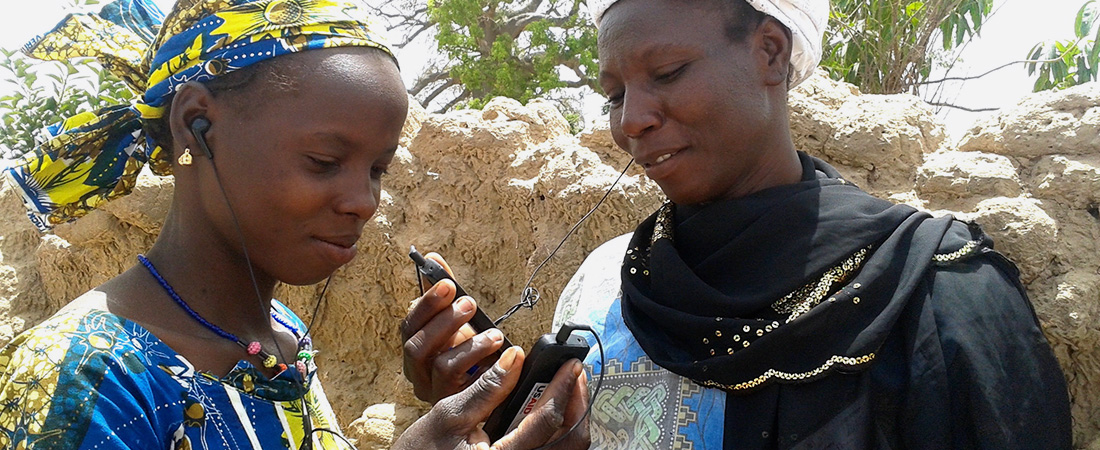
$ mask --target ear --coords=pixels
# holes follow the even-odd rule
[[[779,85],[786,86],[790,69],[790,61],[793,41],[790,30],[775,18],[768,16],[760,24],[755,33],[760,44],[759,49],[763,51],[766,58],[766,65],[764,79],[768,86],[775,86]]]
[[[185,147],[190,148],[193,154],[197,152],[201,154],[194,136],[191,134],[190,127],[193,120],[198,117],[206,117],[213,122],[216,114],[213,94],[203,84],[194,81],[186,83],[179,88],[173,98],[168,121],[171,131],[174,145],[173,154],[180,155]]]

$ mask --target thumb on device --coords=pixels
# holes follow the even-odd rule
[[[579,420],[587,404],[587,390],[581,362],[574,359],[559,368],[549,385],[530,413],[520,423],[516,429],[511,431],[494,444],[493,449],[503,450],[536,448],[559,436]],[[582,431],[582,439],[587,441],[587,433]],[[583,393],[579,391],[578,387],[584,387]]]
[[[515,387],[519,379],[525,356],[523,349],[517,345],[505,350],[500,357],[489,370],[485,371],[472,385],[457,393],[440,401],[437,405],[443,404],[444,408],[450,409],[474,424],[482,423],[491,413],[508,395]]]

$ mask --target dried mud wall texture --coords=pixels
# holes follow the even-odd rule
[[[536,101],[526,105],[500,97],[482,109],[432,115],[412,105],[398,154],[385,180],[382,205],[359,243],[360,255],[332,277],[314,331],[327,392],[347,433],[364,449],[383,449],[428,407],[415,399],[401,372],[399,322],[419,292],[407,254],[408,245],[444,254],[460,282],[494,318],[516,301],[528,277],[578,219],[605,194],[630,157],[615,147],[605,123],[574,137],[562,116],[549,104]],[[1032,96],[988,122],[977,125],[956,145],[948,141],[932,110],[912,96],[863,95],[850,85],[833,82],[819,74],[790,93],[791,127],[796,146],[832,163],[847,177],[874,194],[931,211],[979,221],[997,241],[997,248],[1018,263],[1036,310],[1069,382],[1073,403],[1075,447],[1100,450],[1100,164],[1100,87],[1088,85],[1058,93]],[[22,216],[18,198],[7,186],[0,189],[0,341],[41,320],[73,298],[133,264],[133,255],[149,247],[161,225],[171,194],[172,179],[142,175],[136,192],[74,223],[57,228],[54,235],[40,236]],[[532,311],[522,310],[502,327],[515,343],[526,346],[548,330],[556,297],[585,254],[603,241],[629,231],[664,200],[658,188],[635,165],[601,206],[533,280],[543,299]],[[281,286],[276,294],[309,321],[321,286]]]

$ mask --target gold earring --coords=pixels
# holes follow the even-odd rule
[[[179,164],[184,166],[188,166],[192,164],[192,156],[189,148],[185,148],[184,153],[179,156],[178,160],[177,160]]]

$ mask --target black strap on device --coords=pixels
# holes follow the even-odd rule
[[[423,275],[433,285],[444,279],[450,280],[454,283],[456,291],[454,297],[454,302],[464,296],[468,295],[464,289],[447,272],[438,262],[425,258],[416,250],[415,246],[411,246],[409,255],[416,265],[418,274]],[[475,331],[479,333],[492,328],[496,328],[495,324],[484,312],[479,306],[470,321],[468,322]],[[502,353],[504,349],[511,347],[512,343],[504,336],[503,344],[497,352],[497,356]]]

